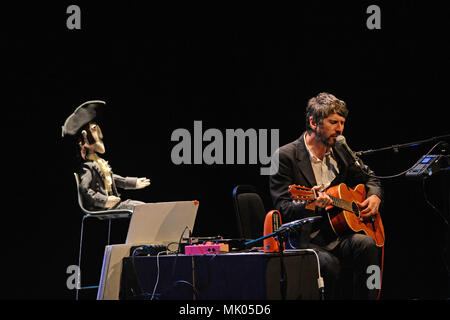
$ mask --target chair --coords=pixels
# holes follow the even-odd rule
[[[238,231],[240,239],[256,239],[262,237],[266,213],[262,199],[256,191],[256,187],[249,185],[238,185],[233,190],[233,200],[237,221]]]
[[[78,266],[81,271],[81,265],[82,249],[84,229],[84,223],[86,219],[93,218],[101,220],[108,220],[108,232],[107,245],[110,245],[111,221],[114,219],[130,218],[133,212],[132,210],[121,209],[119,210],[113,210],[91,211],[86,209],[83,204],[83,197],[80,188],[80,180],[78,174],[74,173],[76,184],[78,199],[78,203],[83,213],[81,225],[80,240],[79,249]],[[78,290],[83,289],[96,288],[94,287],[81,287],[81,282],[78,278],[78,282],[76,288],[76,300],[78,300]]]
[[[244,239],[257,239],[263,236],[264,221],[265,219],[266,213],[262,199],[258,194],[255,187],[250,185],[238,185],[233,190],[233,201],[236,214],[239,236]],[[317,262],[318,281],[319,293],[320,299],[324,299],[323,290],[323,278],[321,277],[319,257],[316,251],[313,249],[303,247],[296,250],[299,252],[304,252],[310,254],[314,254],[316,257],[316,261],[314,267]],[[280,289],[282,299],[286,297],[286,284],[281,285],[282,282],[285,283],[285,274],[280,275]],[[311,223],[305,223],[309,227],[301,231],[303,237],[309,238],[309,235],[311,231]],[[279,270],[284,270],[283,259],[280,259],[281,266]],[[315,269],[308,268],[305,264],[305,270],[313,270]],[[304,271],[308,273],[312,271]]]

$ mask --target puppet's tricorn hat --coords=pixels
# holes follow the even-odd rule
[[[75,136],[83,126],[87,124],[97,117],[103,110],[106,104],[106,102],[99,100],[91,100],[93,101],[88,101],[82,104],[78,107],[75,110],[66,120],[62,128],[62,137],[68,136]]]

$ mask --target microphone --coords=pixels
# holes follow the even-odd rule
[[[346,141],[345,137],[343,135],[339,135],[336,139],[335,149],[340,156],[343,160],[347,167],[353,164],[354,164],[360,168],[361,168],[361,164],[359,163],[358,159],[355,154],[350,148],[347,144]]]
[[[309,222],[314,222],[322,218],[321,216],[314,216],[310,217],[297,220],[287,223],[281,225],[281,228],[287,228],[296,227]]]

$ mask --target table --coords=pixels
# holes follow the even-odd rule
[[[135,299],[150,299],[153,294],[153,299],[166,300],[190,300],[194,299],[203,300],[274,300],[281,299],[280,282],[280,255],[275,253],[251,252],[249,253],[230,253],[210,255],[195,255],[191,256],[177,255],[143,256],[123,258],[119,298],[124,300]],[[303,299],[307,300],[319,299],[317,261],[314,253],[306,252],[291,251],[285,253],[283,258],[287,277],[286,299],[292,300]]]

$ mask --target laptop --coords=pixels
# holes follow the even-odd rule
[[[186,226],[192,231],[194,226],[195,220],[197,213],[199,202],[195,201],[164,202],[156,203],[148,203],[136,206],[132,215],[127,234],[126,244],[135,245],[167,245],[171,243],[178,243]],[[183,237],[188,236],[187,230]]]

